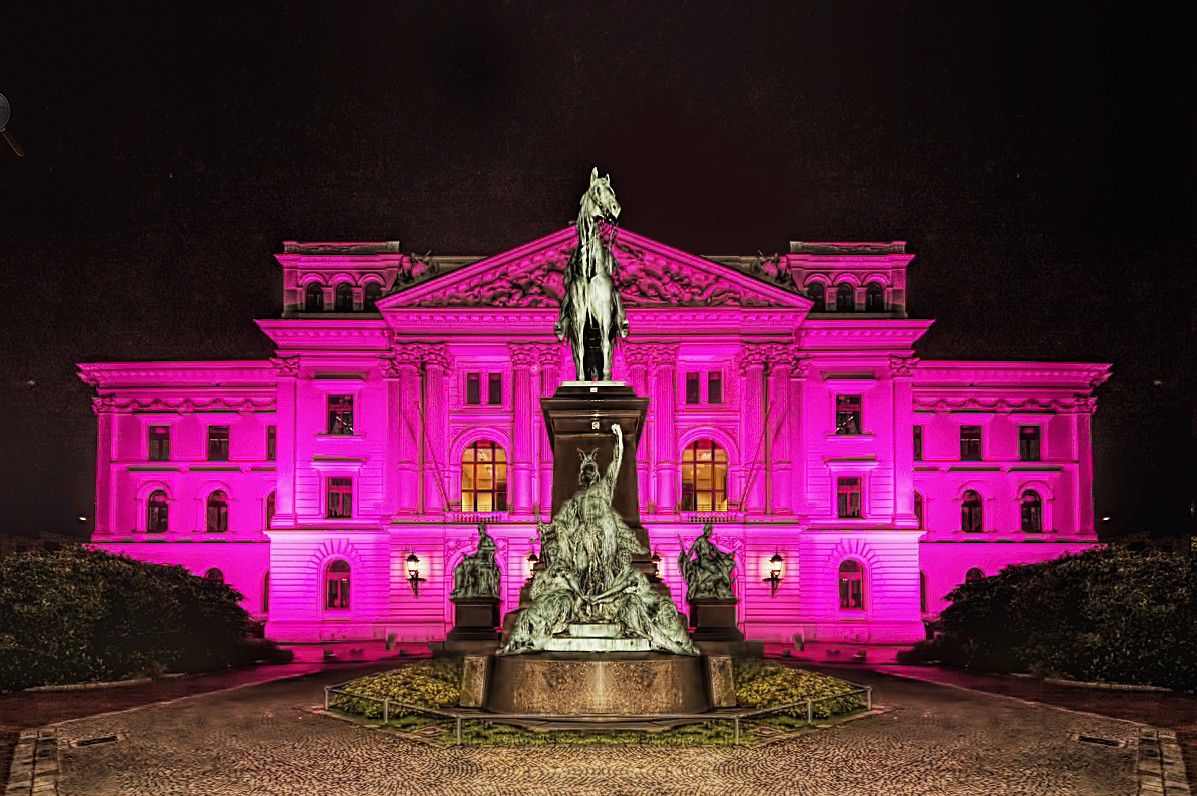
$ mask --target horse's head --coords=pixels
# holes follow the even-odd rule
[[[616,225],[621,209],[610,183],[609,175],[599,177],[597,168],[592,168],[589,188],[581,200],[582,212],[584,216],[603,221],[610,225]]]

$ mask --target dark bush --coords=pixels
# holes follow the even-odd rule
[[[81,547],[50,552],[38,550],[0,558],[0,689],[7,690],[35,685],[159,675],[167,671],[210,671],[244,663],[247,656],[270,657],[268,650],[246,646],[251,623],[247,612],[237,604],[243,597],[224,583],[192,575],[182,567],[152,564]]]
[[[1037,676],[1154,685],[1186,690],[1197,687],[1197,658],[1191,654],[1197,641],[1197,571],[1187,558],[1162,553],[1136,553],[1108,546],[1035,564],[1008,566],[995,575],[961,584],[946,596],[951,604],[940,614],[935,640],[919,645],[908,655],[912,660],[933,658],[954,665],[998,672],[1028,672]]]

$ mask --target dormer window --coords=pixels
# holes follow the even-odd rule
[[[347,313],[353,311],[353,301],[352,286],[346,282],[342,282],[336,286],[335,293],[335,298],[334,311],[340,313]]]
[[[305,297],[304,312],[322,312],[324,308],[324,302],[323,287],[321,283],[315,281],[310,283],[306,286],[305,293]]]
[[[809,312],[826,312],[825,299],[825,286],[820,282],[815,282],[808,286],[807,293],[807,297],[814,303]]]
[[[854,288],[848,283],[841,283],[837,286],[836,293],[836,312],[853,312],[855,308]]]
[[[376,304],[377,300],[381,298],[382,292],[382,286],[380,283],[371,281],[366,283],[363,294],[363,310],[370,312],[377,312]]]
[[[879,283],[874,282],[867,284],[865,299],[865,311],[872,313],[881,313],[885,311],[883,289]]]

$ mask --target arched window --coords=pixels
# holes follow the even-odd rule
[[[983,527],[982,522],[982,503],[980,495],[975,490],[966,490],[962,496],[961,509],[961,530],[967,532],[981,532]]]
[[[919,574],[919,609],[921,613],[927,613],[927,587],[926,576],[924,572],[920,571]]]
[[[222,532],[228,530],[228,496],[223,490],[216,490],[209,495],[206,505],[206,531],[211,532]]]
[[[864,570],[860,563],[851,559],[846,559],[839,567],[839,608],[846,610],[864,610]]]
[[[916,491],[915,490],[913,500],[913,512],[917,519],[917,526],[920,530],[924,528],[924,504],[923,497],[920,492]]]
[[[350,566],[346,561],[338,559],[329,563],[326,569],[326,592],[325,609],[348,609],[350,605]]]
[[[148,512],[146,530],[151,533],[161,533],[168,530],[168,503],[166,493],[160,489],[150,495],[148,502]]]
[[[1034,533],[1042,532],[1042,502],[1038,493],[1033,490],[1026,490],[1021,494],[1020,517],[1020,527],[1023,532]]]
[[[965,578],[966,582],[977,580],[984,578],[985,576],[982,570],[976,567],[974,567],[967,570]]]
[[[880,313],[885,311],[883,289],[880,283],[872,282],[866,286],[865,305],[865,311],[868,312]]]
[[[262,595],[261,610],[263,614],[268,613],[269,609],[269,581],[270,583],[269,569],[263,574],[262,589]]]
[[[353,312],[353,304],[352,285],[346,282],[342,282],[336,286],[335,291],[334,312]]]
[[[276,505],[276,492],[272,491],[267,496],[265,502],[265,526],[268,530],[271,526],[272,519],[275,513]]]
[[[323,285],[319,282],[314,281],[309,283],[306,287],[305,292],[305,303],[304,308],[305,312],[321,312],[324,308],[324,302]]]
[[[373,312],[377,311],[376,307],[376,303],[382,294],[382,284],[372,281],[366,283],[363,295],[363,310]]]
[[[815,303],[811,308],[809,312],[823,312],[826,310],[825,303],[825,285],[820,282],[815,282],[807,287],[807,297]]]
[[[851,312],[855,310],[855,305],[854,290],[851,284],[845,283],[841,283],[837,286],[836,295],[836,312]]]
[[[224,580],[222,571],[218,568],[213,567],[208,569],[205,573],[204,577],[208,579],[223,582]]]
[[[461,495],[462,511],[507,511],[507,472],[506,455],[503,448],[491,440],[477,440],[464,450],[461,463]]]
[[[681,454],[681,511],[727,511],[727,461],[725,451],[711,439],[700,439],[688,444]]]

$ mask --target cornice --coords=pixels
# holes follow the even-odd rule
[[[956,411],[989,411],[998,413],[1025,412],[1085,413],[1090,414],[1095,411],[1097,399],[1091,396],[1079,396],[1052,398],[1040,397],[1029,397],[1022,399],[997,398],[966,396],[938,397],[931,396],[915,396],[912,401],[914,409],[931,410],[941,414]]]
[[[198,411],[233,411],[244,414],[260,411],[271,411],[277,409],[277,400],[273,397],[245,398],[217,397],[207,398],[120,398],[110,395],[103,395],[92,398],[93,410],[96,414],[109,413],[168,412],[188,413]]]
[[[1110,365],[1098,363],[1048,363],[1028,361],[950,361],[923,361],[913,370],[917,386],[929,385],[935,381],[975,387],[986,386],[1000,387],[1055,386],[1066,389],[1094,389],[1109,378]]]

